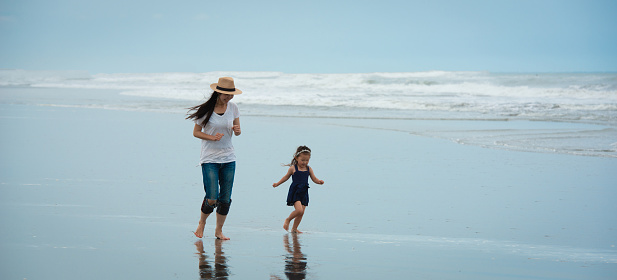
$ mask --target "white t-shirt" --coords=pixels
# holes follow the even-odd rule
[[[234,150],[231,139],[234,132],[232,129],[234,119],[239,118],[239,111],[237,105],[231,102],[228,102],[226,111],[223,115],[219,115],[213,112],[208,122],[202,131],[207,134],[212,135],[219,133],[225,134],[219,141],[202,140],[201,145],[201,156],[200,163],[224,163],[236,161]],[[201,125],[202,121],[207,117],[205,116],[194,121],[196,124]]]

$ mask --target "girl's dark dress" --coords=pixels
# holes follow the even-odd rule
[[[295,171],[292,176],[292,183],[289,189],[287,200],[287,206],[293,206],[296,201],[300,201],[303,206],[308,206],[309,200],[308,190],[309,188],[308,180],[310,173],[310,169],[307,165],[307,171],[299,171],[297,165],[294,165]]]

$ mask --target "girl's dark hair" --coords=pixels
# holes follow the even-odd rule
[[[204,103],[193,107],[187,108],[190,110],[186,113],[188,114],[192,111],[196,111],[186,117],[186,119],[197,120],[205,116],[207,117],[204,120],[200,125],[204,127],[208,122],[210,118],[213,113],[220,93],[213,91],[213,92],[209,99]]]
[[[302,154],[311,154],[311,149],[306,146],[299,146],[294,154],[294,156],[289,166],[293,166],[297,164],[298,163],[296,159],[296,157]]]

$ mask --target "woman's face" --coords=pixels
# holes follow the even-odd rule
[[[220,94],[219,99],[222,102],[226,104],[227,103],[232,99],[233,99],[234,95],[228,94]]]

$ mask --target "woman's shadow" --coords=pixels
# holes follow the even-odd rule
[[[291,280],[302,279],[306,279],[307,273],[307,260],[306,256],[302,253],[301,249],[301,245],[298,239],[298,234],[290,234],[286,234],[283,240],[284,246],[288,254],[285,255],[285,268],[284,272],[287,278]],[[281,279],[277,276],[272,276],[271,279]],[[292,242],[290,245],[289,236],[292,235]]]
[[[214,263],[210,258],[205,252],[202,240],[200,240],[195,243],[198,253],[196,253],[199,257],[199,271],[200,279],[227,279],[230,275],[229,267],[227,265],[227,260],[222,249],[222,244],[223,240],[217,239],[215,242],[215,246]]]

